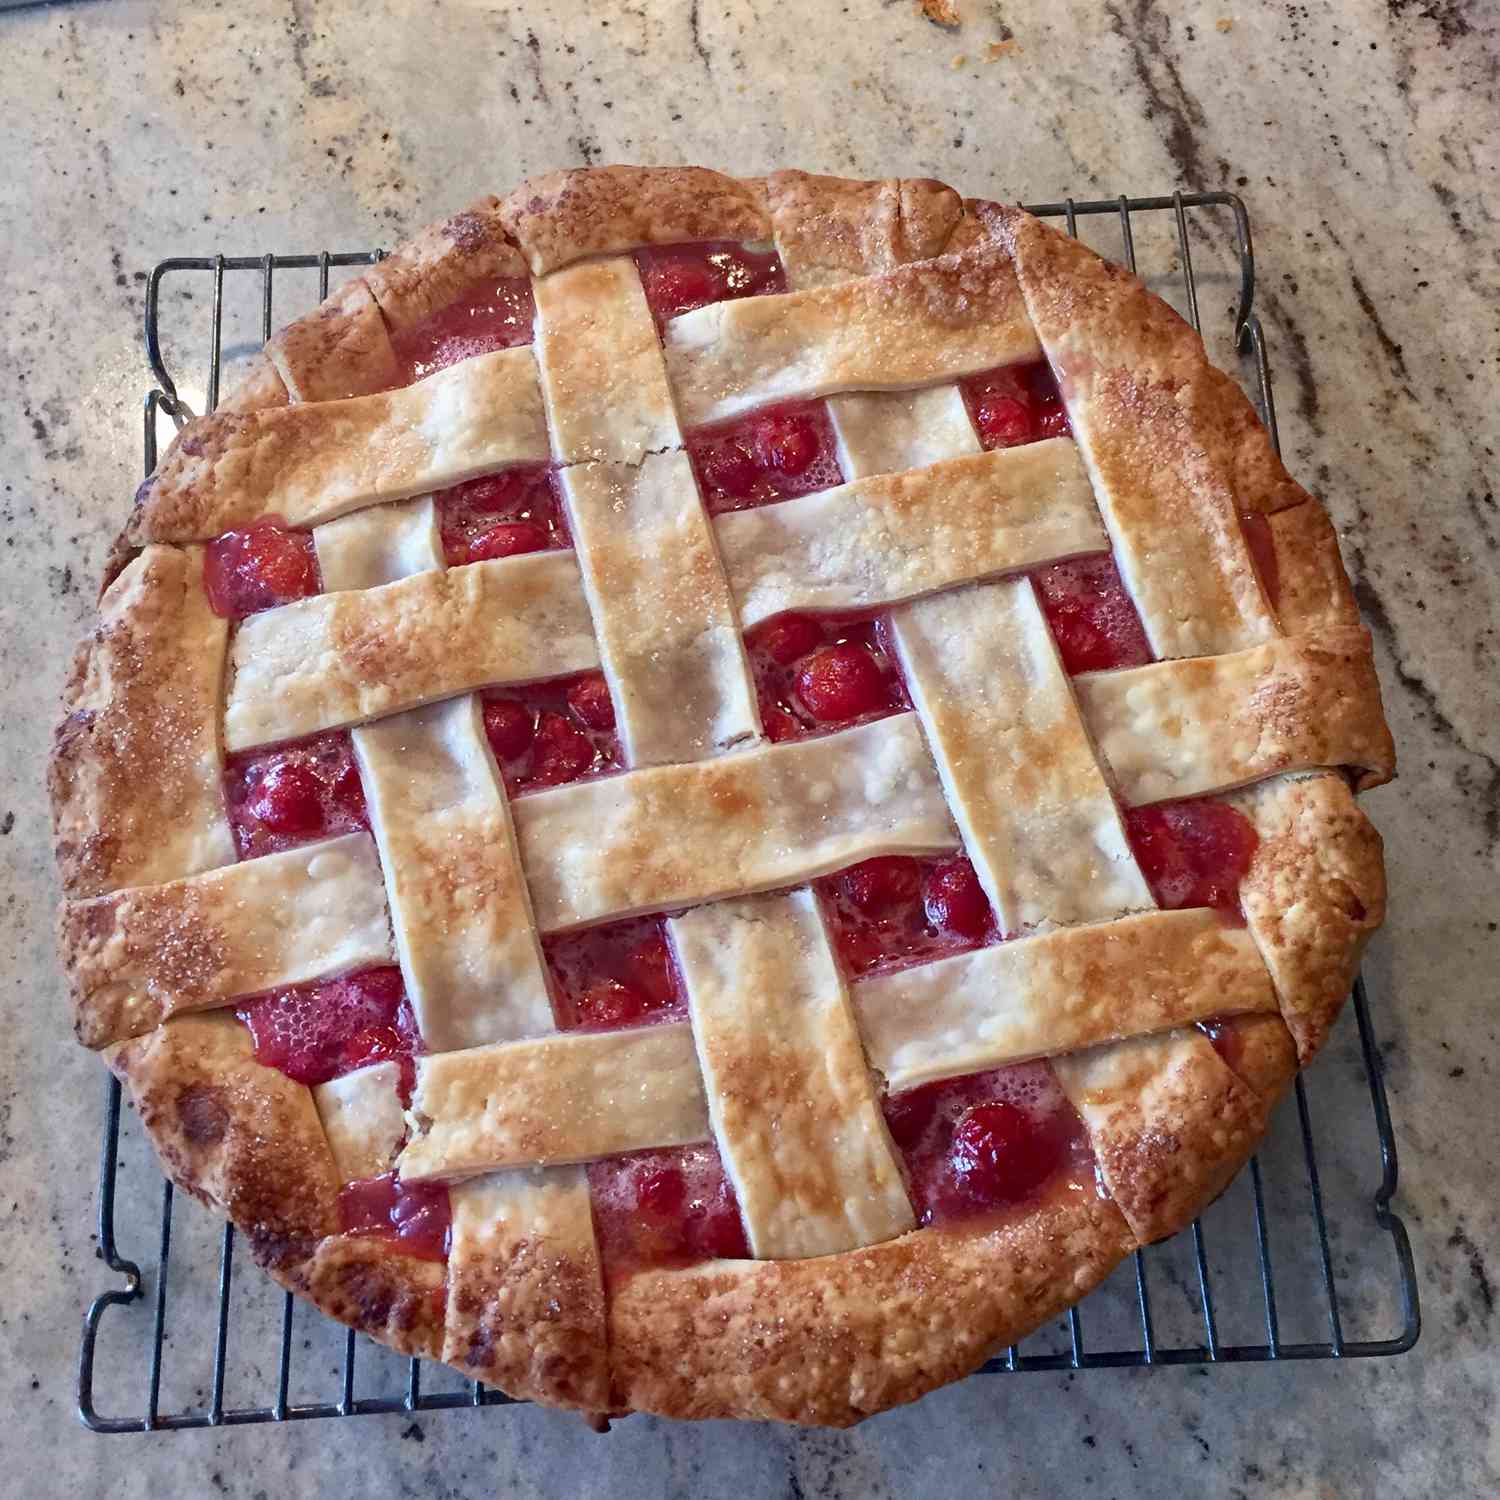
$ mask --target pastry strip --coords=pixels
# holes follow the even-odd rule
[[[766,506],[720,515],[714,524],[725,566],[746,629],[786,610],[850,610],[880,606],[988,576],[1065,557],[1106,550],[1108,545],[1075,445],[1065,438],[947,460],[921,469],[878,476]]]
[[[790,893],[722,902],[692,910],[669,924],[688,995],[716,1139],[737,1195],[753,1254],[758,1258],[791,1259],[829,1254],[889,1239],[914,1227],[913,1215],[815,895],[804,888]]]
[[[639,466],[585,463],[562,472],[572,534],[629,765],[639,766],[701,759],[760,736],[754,689],[729,588],[686,454],[648,455]]]
[[[239,626],[233,646],[224,732],[227,749],[240,750],[364,721],[485,686],[530,680],[594,668],[599,658],[575,557],[568,551],[547,551],[418,574],[377,588],[311,597],[249,617]]]
[[[529,346],[475,355],[402,389],[350,399],[202,417],[186,428],[144,488],[130,529],[135,540],[185,541],[211,538],[267,515],[293,526],[312,525],[377,502],[397,500],[452,485],[509,464],[546,461],[549,449],[536,361]]]
[[[630,1151],[702,1141],[709,1137],[708,1116],[691,1029],[686,1022],[667,1022],[636,1029],[569,1033],[419,1057],[411,1108],[416,1130],[397,1163],[401,1176],[409,1179],[460,1178],[505,1167],[581,1162]]]
[[[1085,720],[1127,806],[1223,791],[1280,772],[1327,766],[1356,768],[1361,789],[1390,779],[1394,750],[1382,713],[1368,632],[1357,627],[1328,629],[1316,637],[1278,638],[1248,650],[1216,657],[1162,662],[1143,667],[1082,675],[1074,683]]]
[[[379,861],[370,835],[358,831],[165,884],[67,904],[63,911],[61,944],[75,995],[79,1034],[90,1047],[137,1034],[180,1012],[226,1005],[241,997],[392,961],[391,938]]]
[[[632,258],[621,257],[577,264],[536,281],[536,349],[547,406],[553,454],[562,464],[603,460],[638,464],[645,453],[678,445],[681,439],[655,324]]]
[[[400,1067],[394,1060],[366,1066],[313,1087],[312,1094],[342,1183],[378,1177],[389,1171],[405,1137],[406,1125],[399,1092]]]
[[[429,495],[401,502],[368,507],[317,526],[312,533],[325,593],[330,593],[376,587],[421,572],[442,569],[444,561],[435,503]]]
[[[958,840],[915,715],[901,714],[817,738],[763,746],[697,763],[650,768],[526,795],[513,803],[516,828],[537,920],[546,933],[642,911],[660,910],[797,883],[883,852],[927,853],[952,848]]]
[[[1038,927],[1100,921],[1155,907],[1154,898],[1131,853],[1116,805],[1097,761],[1030,580],[1022,577],[936,595],[894,611],[890,620],[908,684],[967,850],[1004,931],[1013,936]]]
[[[674,318],[665,329],[666,366],[684,426],[718,422],[771,402],[819,397],[843,391],[908,389],[937,384],[988,368],[1039,357],[1040,348],[1007,256],[986,244],[959,256],[947,256],[873,277],[783,294],[716,303]]]
[[[1227,926],[1211,908],[1158,911],[1002,943],[862,981],[854,988],[854,1003],[870,1061],[894,1090],[1040,1057],[1049,1057],[1112,1039],[1159,1031],[1216,1016],[1277,1009],[1269,976],[1248,931]]]

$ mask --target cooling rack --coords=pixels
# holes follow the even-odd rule
[[[1139,1252],[1065,1318],[989,1362],[985,1373],[1389,1356],[1411,1349],[1421,1330],[1415,1267],[1405,1226],[1392,1205],[1398,1182],[1397,1152],[1365,982],[1360,979],[1329,1045],[1277,1113],[1263,1148],[1219,1201],[1175,1239]],[[77,1389],[78,1415],[95,1432],[128,1432],[510,1404],[505,1394],[418,1359],[402,1359],[299,1303],[256,1270],[235,1281],[235,1230],[179,1196],[159,1175],[149,1143],[121,1104],[121,1085],[111,1077],[105,1093],[96,1254],[121,1281],[96,1295],[84,1316]],[[1254,308],[1255,268],[1248,210],[1234,193],[1168,195],[1027,205],[1130,266],[1202,331],[1221,367],[1238,357],[1244,381],[1278,449],[1279,439],[1266,342]],[[174,258],[159,262],[146,282],[145,342],[155,386],[144,399],[145,472],[154,469],[160,434],[217,404],[221,375],[271,336],[278,291],[295,282],[304,304],[327,295],[333,274],[379,260],[374,252]],[[180,389],[168,367],[195,368],[193,327],[207,321],[202,391]]]

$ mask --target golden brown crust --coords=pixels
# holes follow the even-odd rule
[[[330,401],[388,390],[402,383],[403,376],[380,310],[363,279],[355,279],[331,295],[312,313],[288,325],[270,341],[267,350],[285,384],[291,400],[300,403]]]
[[[309,1088],[255,1061],[249,1031],[230,1013],[181,1016],[141,1037],[118,1044],[106,1053],[106,1060],[124,1084],[169,1176],[176,1185],[230,1218],[254,1238],[314,1238],[337,1231],[338,1177]]]
[[[498,198],[486,195],[452,216],[427,226],[365,272],[364,279],[394,338],[443,308],[480,280],[526,277],[526,261],[504,227]]]
[[[291,396],[269,350],[265,348],[252,359],[231,392],[220,400],[216,411],[241,414],[290,404]]]
[[[609,1311],[615,1395],[619,1405],[683,1418],[747,1417],[843,1427],[966,1375],[1005,1344],[1019,1339],[1095,1287],[1136,1244],[1118,1210],[1088,1193],[1057,1186],[1021,1216],[989,1227],[921,1230],[879,1245],[816,1260],[715,1262],[685,1271],[643,1271],[612,1286]]]
[[[1224,1063],[1202,1031],[1186,1029],[1054,1059],[1053,1065],[1060,1082],[1088,1128],[1099,1171],[1114,1201],[1143,1245],[1167,1237],[1185,1226],[1222,1191],[1250,1155],[1263,1132],[1270,1105]]]
[[[1310,496],[1301,503],[1267,517],[1277,573],[1274,606],[1280,624],[1287,633],[1315,635],[1333,628],[1359,626],[1359,611],[1341,558],[1336,533],[1320,500]]]
[[[1298,1071],[1297,1048],[1286,1023],[1281,1016],[1260,1014],[1225,1018],[1215,1023],[1217,1049],[1229,1068],[1269,1105],[1273,1105],[1285,1091]]]
[[[96,630],[79,647],[64,689],[64,718],[57,727],[48,776],[57,859],[66,895],[83,898],[130,885],[153,884],[228,864],[237,856],[223,801],[219,729],[228,623],[214,614],[203,590],[201,550],[152,546],[132,561],[103,595]]]
[[[1284,1018],[1305,1065],[1322,1045],[1351,987],[1365,944],[1384,919],[1386,892],[1381,837],[1358,806],[1346,781],[1334,773],[1279,777],[1232,794],[1228,799],[1254,824],[1260,841],[1241,887],[1241,900],[1250,929],[1271,972]]]
[[[764,241],[772,236],[761,183],[736,179],[700,167],[612,167],[559,170],[523,183],[502,200],[500,216],[537,276],[589,256],[628,250],[642,245],[713,240]]]
[[[250,1236],[254,1257],[283,1287],[316,1305],[323,1313],[406,1355],[432,1359],[441,1358],[447,1293],[446,1269],[442,1262],[405,1255],[379,1238],[335,1233],[318,1241],[284,1240],[274,1236]]]
[[[930,179],[849,180],[788,170],[772,174],[764,180],[776,242],[792,286],[799,288],[829,284],[858,276],[882,273],[911,262],[929,259],[942,253],[963,212],[961,199],[951,188]]]

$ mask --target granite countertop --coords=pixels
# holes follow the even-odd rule
[[[1065,0],[1046,6],[957,0],[958,29],[925,22],[910,0],[793,6],[756,1],[532,4],[122,0],[0,11],[9,125],[0,209],[3,579],[0,595],[0,961],[8,1039],[0,1058],[0,1202],[8,1204],[7,1295],[0,1302],[0,1466],[24,1494],[264,1493],[894,1495],[962,1493],[1156,1495],[1178,1487],[1227,1496],[1500,1493],[1495,1337],[1497,1009],[1496,854],[1500,841],[1500,678],[1491,661],[1500,609],[1500,511],[1496,510],[1500,17],[1485,0],[1351,0],[1340,7]],[[40,778],[60,682],[138,472],[143,274],[165,255],[387,243],[472,197],[557,165],[620,160],[938,176],[976,194],[1027,199],[1230,186],[1245,196],[1256,222],[1260,293],[1291,467],[1327,497],[1375,644],[1404,774],[1366,803],[1387,838],[1393,912],[1367,963],[1402,1154],[1401,1208],[1414,1236],[1426,1325],[1417,1351],[1397,1360],[975,1379],[843,1434],[629,1419],[603,1440],[567,1416],[524,1408],[118,1439],[85,1433],[72,1412],[80,1310],[109,1279],[90,1236],[102,1089],[99,1068],[69,1037],[50,935],[55,888]],[[1348,1027],[1314,1077],[1329,1181],[1348,1179],[1366,1204],[1379,1175]],[[1357,1214],[1334,1247],[1342,1270],[1380,1236]],[[1377,1305],[1390,1263],[1368,1284],[1351,1268],[1351,1321]],[[1204,311],[1221,319],[1233,288],[1211,281]]]

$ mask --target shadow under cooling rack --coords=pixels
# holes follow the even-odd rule
[[[1405,1226],[1391,1207],[1397,1184],[1397,1156],[1367,997],[1361,980],[1327,1047],[1276,1114],[1260,1154],[1188,1231],[1137,1254],[1067,1316],[991,1361],[986,1372],[1369,1357],[1411,1349],[1421,1330],[1416,1274]],[[78,1414],[96,1432],[126,1432],[510,1403],[508,1398],[439,1365],[398,1356],[300,1304],[255,1268],[236,1279],[234,1229],[173,1192],[112,1077],[106,1091],[98,1218],[98,1255],[122,1283],[97,1295],[85,1315],[78,1378]],[[215,407],[221,383],[285,321],[327,293],[333,273],[375,262],[381,252],[170,260],[157,265],[147,285],[146,345],[156,385],[145,400],[144,467],[154,469],[159,439],[194,412]],[[1277,428],[1265,342],[1254,309],[1255,274],[1248,215],[1235,194],[1175,194],[1165,197],[1034,204],[1038,216],[1059,218],[1107,257],[1125,262],[1203,332],[1213,362],[1231,369],[1238,358],[1250,393],[1276,442]],[[296,305],[278,314],[274,299],[290,285]],[[201,387],[185,375],[201,368]]]

